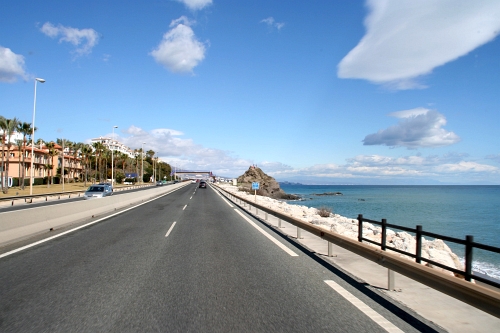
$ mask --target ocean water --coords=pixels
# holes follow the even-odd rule
[[[500,248],[500,186],[390,186],[322,185],[298,185],[282,184],[281,187],[286,193],[299,195],[302,199],[298,201],[289,201],[290,204],[301,205],[318,208],[324,206],[331,208],[335,214],[355,219],[360,213],[365,218],[378,221],[384,218],[390,223],[414,228],[418,225],[422,225],[424,231],[440,234],[462,239],[467,235],[474,235],[474,241]],[[500,254],[474,249],[473,260],[473,269],[500,280]],[[457,244],[446,242],[450,247],[460,258],[464,258],[464,246]],[[329,192],[339,192],[344,195],[332,196],[319,196],[315,195]]]

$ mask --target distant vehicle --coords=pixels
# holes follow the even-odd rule
[[[194,180],[191,180],[191,183],[196,183],[198,181]]]
[[[157,181],[156,184],[156,186],[163,186],[164,185],[163,181]]]
[[[199,188],[206,188],[206,186],[207,186],[205,181],[200,181],[199,186]]]
[[[86,200],[96,198],[102,198],[107,196],[111,196],[113,193],[112,187],[109,185],[103,184],[99,184],[97,185],[91,185],[84,194],[83,197]]]

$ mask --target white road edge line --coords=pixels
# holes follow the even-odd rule
[[[175,220],[167,232],[165,236],[165,238],[168,237],[172,230],[176,224]]]
[[[220,192],[211,187],[213,191],[219,195],[232,209],[234,207],[224,196],[219,193]]]
[[[298,254],[297,254],[288,248],[280,242],[265,231],[247,217],[237,209],[233,209],[240,215],[255,228],[259,231],[266,237],[291,256],[298,256]]]
[[[366,315],[376,323],[384,329],[389,332],[404,332],[386,319],[363,302],[357,298],[345,289],[335,282],[331,280],[325,280],[324,282],[337,292],[339,294],[355,306]]]
[[[129,210],[133,209],[150,202],[160,198],[173,192],[181,188],[180,187],[173,190],[162,195],[141,203],[137,204],[136,206],[130,207],[121,211],[91,222],[75,228],[61,233],[44,239],[27,245],[11,251],[1,254],[0,253],[0,258],[3,258],[13,254],[35,246],[46,242],[51,240],[73,232],[91,225],[102,221],[123,213]]]

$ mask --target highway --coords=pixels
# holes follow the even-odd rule
[[[204,189],[190,184],[170,194],[58,238],[0,258],[0,332],[396,332],[443,331],[391,302],[376,292],[368,290],[348,276],[308,254],[222,197],[211,187]]]

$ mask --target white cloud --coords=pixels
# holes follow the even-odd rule
[[[153,150],[164,161],[182,168],[192,170],[212,171],[218,175],[233,176],[242,174],[252,163],[251,161],[234,157],[229,152],[217,149],[207,148],[188,139],[182,138],[183,132],[173,129],[166,129],[160,128],[147,131],[133,125],[119,133],[115,133],[115,138],[132,149],[139,149],[144,145],[144,151]]]
[[[93,29],[79,29],[70,27],[66,27],[60,24],[56,26],[47,21],[41,28],[41,32],[50,37],[53,38],[60,36],[59,42],[68,42],[76,47],[75,52],[78,56],[89,54],[92,52],[93,47],[97,45],[99,37],[97,32]]]
[[[308,183],[327,183],[336,182],[366,184],[395,183],[410,184],[435,183],[439,181],[454,183],[475,182],[500,184],[500,168],[468,159],[468,154],[450,153],[440,156],[433,155],[425,156],[419,154],[393,157],[378,155],[359,155],[347,160],[345,164],[322,164],[314,165],[304,168],[294,168],[281,162],[263,161],[257,162],[247,159],[236,157],[230,152],[218,149],[208,148],[196,143],[191,139],[182,138],[184,134],[179,130],[160,128],[147,131],[134,125],[117,133],[115,131],[115,138],[132,149],[141,149],[143,141],[145,151],[152,150],[165,162],[186,170],[211,171],[220,176],[236,177],[244,173],[250,165],[257,164],[263,171],[279,180],[299,181]]]
[[[367,135],[363,141],[364,145],[384,145],[392,147],[405,147],[409,149],[414,149],[422,147],[435,147],[451,145],[460,141],[460,139],[455,133],[446,131],[442,128],[446,123],[446,118],[441,114],[436,111],[422,108],[416,108],[418,109],[399,111],[389,115],[402,119],[399,123],[384,130],[380,130],[376,133]]]
[[[445,164],[437,166],[436,169],[437,171],[445,173],[450,173],[479,172],[490,172],[499,173],[499,168],[490,165],[475,163],[477,162],[466,161],[462,161],[454,164]]]
[[[162,40],[155,50],[150,53],[157,62],[172,72],[177,73],[191,73],[194,67],[198,65],[205,57],[205,48],[204,44],[198,41],[191,27],[194,22],[188,20],[185,16],[181,16],[180,18],[172,21],[170,25],[171,29],[165,33]]]
[[[280,22],[276,22],[274,18],[272,17],[268,17],[268,18],[261,20],[260,23],[264,23],[268,25],[271,28],[276,28],[277,30],[281,30],[285,25],[285,23]]]
[[[409,156],[392,157],[377,155],[359,155],[347,160],[346,164],[341,165],[333,164],[322,164],[300,169],[285,168],[268,173],[279,180],[296,181],[317,184],[337,183],[380,184],[390,184],[399,183],[403,184],[450,183],[500,183],[500,168],[479,162],[466,160],[467,155],[453,153],[440,156],[421,156],[420,154]]]
[[[194,10],[200,10],[207,6],[212,4],[212,0],[176,0],[187,6],[189,9]]]
[[[338,65],[338,77],[343,78],[352,78],[363,79],[380,84],[385,84],[398,89],[409,89],[423,87],[417,81],[420,76],[431,73],[433,69],[465,55],[476,48],[494,39],[500,32],[500,1],[484,0],[377,0],[367,0],[369,13],[365,20],[366,33],[357,46],[348,53]]]
[[[0,46],[0,82],[7,82],[11,83],[16,81],[18,77],[25,79],[27,78],[24,67],[24,56],[13,53],[11,49]]]

